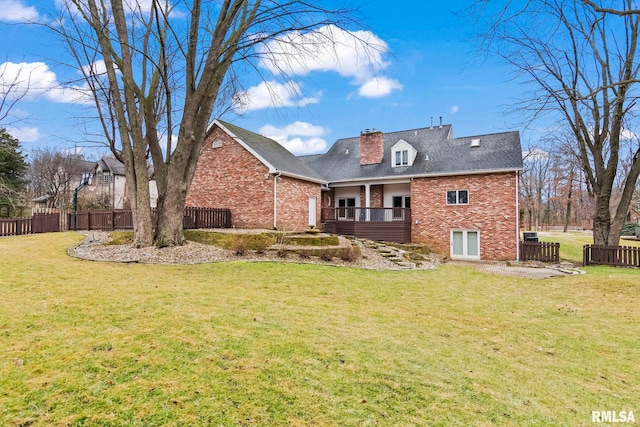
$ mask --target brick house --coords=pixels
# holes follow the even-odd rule
[[[188,206],[211,207],[223,207],[231,209],[233,225],[242,228],[256,228],[298,230],[318,225],[317,221],[320,216],[320,199],[322,190],[328,183],[324,178],[275,141],[225,122],[216,120],[211,126],[202,148],[192,183],[188,193],[186,202]]]
[[[359,137],[340,139],[324,154],[296,157],[274,141],[238,127],[216,120],[210,127],[187,199],[189,205],[231,208],[234,225],[240,227],[299,229],[316,226],[330,232],[391,241],[428,243],[433,249],[452,258],[509,260],[518,258],[519,224],[519,175],[522,169],[522,156],[518,131],[453,139],[451,125],[446,125],[396,132],[364,131]]]

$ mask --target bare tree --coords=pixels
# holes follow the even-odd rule
[[[21,68],[16,73],[14,69],[9,72],[8,68],[10,64],[6,62],[0,65],[0,123],[6,126],[9,122],[7,121],[10,115],[11,111],[19,101],[23,99],[28,93],[30,75],[26,75]]]
[[[66,9],[55,29],[68,44],[69,50],[83,71],[100,115],[102,126],[112,151],[124,163],[134,222],[134,242],[140,247],[154,243],[159,247],[183,244],[184,239],[182,229],[183,209],[204,138],[214,110],[224,108],[225,95],[233,96],[236,85],[234,65],[252,66],[265,53],[260,49],[269,41],[295,31],[309,31],[327,25],[349,22],[347,13],[322,7],[320,2],[260,0],[227,0],[212,2],[198,0],[170,2],[166,0],[134,1],[110,0],[66,0]],[[150,156],[153,165],[158,191],[158,221],[154,233],[152,229],[147,169]],[[297,46],[301,49],[314,49],[316,46]],[[315,40],[317,44],[332,40]]]
[[[504,1],[498,14],[493,16],[484,41],[491,50],[504,58],[531,87],[532,91],[524,96],[518,109],[533,119],[548,115],[558,118],[561,126],[570,128],[581,165],[596,200],[593,224],[594,243],[617,245],[640,170],[640,146],[636,146],[627,173],[620,170],[621,136],[625,130],[623,125],[630,114],[638,96],[637,86],[640,63],[637,58],[640,15],[634,12],[632,0],[619,1],[621,9],[618,14],[602,6],[604,2],[573,0],[554,0],[526,1]],[[617,178],[621,180],[621,190],[619,202],[610,206],[614,186]],[[481,0],[476,3],[476,11],[487,11],[497,3]]]
[[[31,155],[31,161],[29,166],[28,177],[30,184],[30,189],[34,196],[41,196],[48,195],[47,207],[56,208],[69,208],[71,204],[73,191],[83,180],[88,172],[87,167],[84,166],[85,161],[81,158],[77,156],[67,156],[59,151],[48,148],[34,150]]]

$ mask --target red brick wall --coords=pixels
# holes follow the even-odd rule
[[[231,209],[233,226],[244,228],[273,228],[273,176],[268,174],[268,168],[219,128],[215,127],[208,135],[201,151],[196,170],[187,198],[187,206],[226,208]],[[222,140],[222,148],[212,148],[212,142],[217,139]]]
[[[232,225],[241,228],[274,228],[274,176],[270,174],[268,168],[219,128],[215,127],[208,135],[203,146],[194,177],[187,198],[187,206],[230,208],[232,215]],[[317,221],[319,225],[320,199],[320,185],[282,176],[277,183],[278,200],[277,209],[277,227],[289,230],[306,229],[308,226],[308,199],[312,196],[317,198]],[[223,142],[221,148],[212,148],[212,142],[217,139]]]
[[[383,185],[370,185],[370,207],[377,208],[384,207],[384,198]]]
[[[428,243],[434,250],[446,256],[450,256],[450,229],[480,230],[480,255],[482,259],[495,260],[515,260],[517,255],[516,226],[516,172],[509,173],[414,179],[411,185],[412,223],[412,241]],[[469,190],[469,205],[446,205],[446,190]]]
[[[316,197],[316,226],[320,226],[321,192],[320,185],[288,177],[281,177],[277,187],[278,200],[277,209],[277,228],[285,230],[301,230],[309,228],[309,197]]]
[[[384,151],[384,137],[382,132],[378,131],[374,131],[360,134],[360,165],[373,164],[377,164],[382,163]]]

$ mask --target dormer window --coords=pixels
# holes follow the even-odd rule
[[[409,154],[408,150],[403,150],[399,151],[395,151],[395,161],[394,166],[407,166],[408,164],[408,160]]]
[[[404,140],[400,139],[391,149],[392,153],[392,167],[401,167],[412,166],[417,154],[417,150]]]

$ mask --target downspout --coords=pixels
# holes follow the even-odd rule
[[[520,260],[520,230],[519,232],[520,225],[519,196],[519,171],[516,171],[516,261],[519,262]]]
[[[274,174],[274,185],[273,216],[273,229],[277,231],[277,181],[280,176],[281,176],[281,172],[278,172]]]

